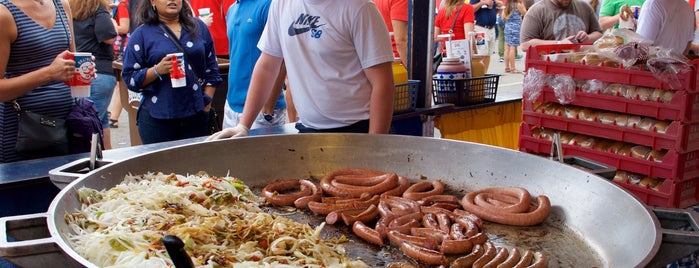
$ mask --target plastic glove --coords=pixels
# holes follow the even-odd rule
[[[249,134],[250,129],[243,125],[239,124],[236,126],[231,128],[227,128],[215,133],[208,137],[207,137],[206,141],[210,141],[229,138],[234,137],[241,137],[248,136]]]

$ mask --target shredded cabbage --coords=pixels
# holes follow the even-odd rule
[[[78,189],[77,193],[82,204],[80,210],[72,213],[66,212],[65,218],[74,233],[69,236],[69,242],[77,253],[100,267],[173,267],[172,263],[160,241],[167,234],[176,235],[185,242],[185,249],[197,267],[368,267],[363,261],[347,259],[342,243],[347,242],[345,236],[324,240],[319,237],[324,224],[314,227],[296,222],[284,217],[263,212],[260,208],[263,199],[255,195],[242,181],[232,177],[216,177],[201,173],[187,176],[173,174],[151,173],[136,176],[128,175],[123,182],[110,189],[99,191],[87,188]]]

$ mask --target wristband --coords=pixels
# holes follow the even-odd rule
[[[162,76],[158,73],[156,68],[154,65],[153,69],[154,73],[157,77],[159,80],[163,80]]]

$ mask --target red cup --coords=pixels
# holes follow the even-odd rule
[[[72,78],[64,83],[70,86],[71,90],[71,97],[90,97],[90,85],[91,81],[94,76],[94,69],[92,61],[92,54],[89,52],[73,52],[66,55],[66,59],[71,59],[75,61],[75,72]]]
[[[184,58],[183,53],[172,53],[167,56],[172,56],[171,60],[173,68],[170,74],[171,82],[173,88],[182,87],[186,86],[186,75],[184,67]]]

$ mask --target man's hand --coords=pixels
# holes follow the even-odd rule
[[[208,137],[207,137],[206,141],[210,141],[229,138],[234,137],[241,137],[248,136],[250,131],[248,127],[247,127],[243,125],[239,124],[236,126],[231,128],[227,128],[215,133]]]

